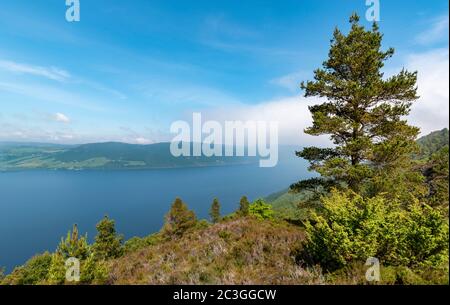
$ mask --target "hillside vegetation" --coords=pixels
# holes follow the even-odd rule
[[[113,284],[266,284],[270,283],[277,284],[311,283],[321,281],[310,272],[302,268],[295,263],[296,255],[299,250],[299,246],[304,237],[302,231],[295,227],[287,224],[267,221],[261,221],[250,217],[225,221],[199,229],[195,229],[178,239],[163,241],[130,253],[112,262],[109,282]]]
[[[449,144],[449,131],[446,127],[444,129],[430,133],[429,135],[424,136],[417,140],[417,142],[420,148],[420,152],[417,158],[423,159],[432,157],[433,154],[448,146]]]

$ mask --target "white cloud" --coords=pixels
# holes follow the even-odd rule
[[[71,76],[68,72],[62,69],[55,67],[45,67],[25,64],[4,60],[0,60],[0,69],[11,72],[19,74],[28,74],[47,78],[53,80],[62,82],[70,78]]]
[[[294,72],[296,73],[291,73],[275,79],[271,80],[270,83],[287,89],[293,92],[295,92],[299,90],[301,82],[310,78],[308,74],[304,72]]]
[[[410,123],[421,128],[422,135],[427,134],[432,131],[440,129],[449,126],[449,49],[438,49],[426,53],[410,55],[407,59],[406,66],[409,70],[418,70],[418,94],[421,98],[413,104],[411,113],[408,119]]]
[[[152,142],[152,141],[146,138],[142,137],[137,137],[139,138],[134,139],[135,143],[138,144],[151,144]]]
[[[331,145],[327,136],[316,137],[305,134],[302,130],[311,125],[312,121],[308,106],[323,102],[318,98],[306,98],[299,96],[293,96],[254,105],[230,105],[202,112],[202,120],[216,120],[222,122],[226,120],[238,120],[243,121],[252,120],[275,121],[279,122],[279,143],[284,144],[294,144],[304,146],[314,145],[318,146]],[[418,92],[420,99],[412,105],[411,115],[407,118],[410,124],[420,127],[423,135],[449,126],[449,49],[436,49],[427,53],[411,54],[405,58],[405,67],[411,71],[418,70]],[[293,84],[296,77],[295,73],[280,79],[286,81],[281,83],[288,85]],[[389,70],[390,74],[397,72],[401,69]]]
[[[57,113],[53,115],[53,119],[58,122],[66,123],[70,123],[70,119],[65,115],[62,113]]]
[[[293,144],[303,146],[307,146],[311,145],[322,146],[330,144],[328,137],[316,137],[305,134],[302,130],[311,125],[312,121],[308,106],[316,104],[321,100],[314,98],[304,98],[300,96],[293,96],[270,101],[255,105],[233,105],[207,110],[202,112],[202,121],[213,120],[221,122],[222,124],[226,121],[243,121],[241,122],[251,121],[278,122],[279,130],[279,144]],[[189,122],[192,118],[186,120]]]
[[[433,20],[430,28],[427,30],[419,34],[416,38],[416,42],[423,45],[427,45],[435,43],[447,39],[449,32],[449,15],[444,15],[446,16],[441,16]]]

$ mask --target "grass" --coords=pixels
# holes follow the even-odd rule
[[[270,221],[262,221],[252,218],[240,218],[224,221],[206,228],[196,229],[187,233],[179,239],[159,242],[130,253],[110,263],[110,276],[109,283],[114,284],[292,284],[301,283],[314,284],[321,283],[322,279],[319,271],[314,269],[305,269],[296,264],[296,255],[304,238],[303,232],[299,228],[289,224]]]

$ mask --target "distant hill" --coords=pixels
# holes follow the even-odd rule
[[[246,164],[258,161],[258,159],[249,157],[175,157],[170,154],[170,143],[163,143],[144,145],[139,145],[114,142],[98,143],[78,145],[63,145],[40,143],[23,143],[5,142],[0,144],[0,171],[38,169],[58,169],[75,170],[98,169],[146,169],[167,168],[188,167],[217,166],[235,164]]]
[[[419,158],[428,158],[434,153],[440,150],[444,147],[449,145],[449,130],[446,128],[439,131],[433,132],[417,140],[421,150]]]

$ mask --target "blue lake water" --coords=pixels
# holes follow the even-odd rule
[[[181,197],[197,214],[199,218],[207,218],[209,208],[214,197],[218,197],[221,203],[223,215],[237,209],[241,195],[246,195],[252,200],[287,188],[291,183],[312,175],[306,170],[307,166],[306,161],[293,157],[281,159],[275,168],[259,168],[257,164],[236,166],[135,171],[31,171],[0,173],[0,266],[6,267],[6,271],[10,272],[14,266],[22,264],[33,255],[47,250],[54,251],[61,237],[66,235],[72,224],[77,223],[81,233],[87,232],[91,242],[95,233],[95,224],[106,214],[115,219],[118,232],[123,234],[126,239],[135,236],[144,236],[159,230],[163,223],[163,219],[175,197]]]

